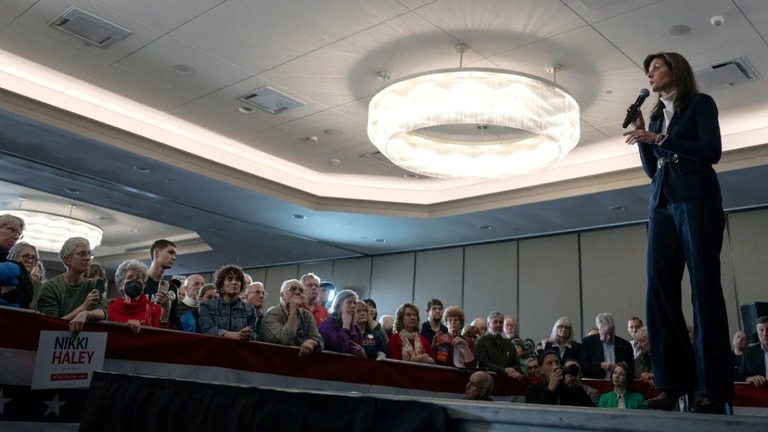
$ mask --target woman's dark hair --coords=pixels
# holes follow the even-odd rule
[[[693,97],[699,93],[694,74],[691,66],[687,60],[681,55],[677,53],[666,52],[647,55],[643,63],[645,72],[647,73],[652,62],[656,59],[661,59],[664,64],[669,68],[671,73],[672,83],[676,91],[674,106],[674,111],[678,111],[689,104]],[[650,118],[653,122],[663,115],[664,104],[659,100],[652,110]]]
[[[615,367],[619,367],[623,369],[625,373],[625,378],[626,382],[625,385],[628,390],[630,386],[631,385],[634,378],[634,377],[629,375],[632,373],[632,372],[627,363],[622,361],[623,362],[620,362],[616,363]]]
[[[362,300],[364,302],[369,306],[371,306],[374,308],[378,309],[376,304],[374,300],[370,298],[367,298]],[[376,316],[378,315],[378,311],[377,309],[376,315],[372,317],[375,321],[378,317]]]
[[[242,270],[239,266],[233,265],[225,265],[216,271],[214,275],[214,283],[217,289],[217,291],[220,295],[222,293],[223,287],[225,280],[231,277],[236,280],[240,281],[240,292],[245,289],[246,282],[244,274]]]

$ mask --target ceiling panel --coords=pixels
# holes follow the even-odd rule
[[[666,51],[678,52],[686,56],[690,56],[715,49],[735,44],[758,36],[754,29],[730,0],[714,0],[703,2],[695,0],[678,0],[658,3],[595,24],[595,28],[634,61],[641,65],[645,56],[653,52]],[[678,37],[668,37],[663,34],[663,30],[673,25],[687,25],[691,30],[689,34]],[[715,15],[729,16],[727,23],[717,28],[711,25],[710,18]]]
[[[37,0],[5,0],[0,3],[0,19],[11,22],[17,18],[29,8],[36,3]]]
[[[542,39],[549,38],[585,25],[584,21],[558,0],[519,0],[512,2],[505,0],[485,0],[482,7],[477,7],[476,3],[463,0],[441,0],[419,9],[417,13],[430,22],[469,46],[475,51],[490,56]]]
[[[148,77],[129,70],[118,65],[112,65],[89,78],[88,82],[146,105],[162,111],[168,110],[193,100],[195,96],[178,90],[172,87]]]
[[[734,0],[735,3],[753,26],[764,38],[768,38],[768,11],[765,2],[762,0]],[[728,22],[730,17],[726,17],[726,24],[730,23]]]
[[[199,49],[169,36],[165,36],[151,43],[122,60],[118,64],[123,67],[190,94],[197,96],[201,96],[250,77],[252,73],[213,56]],[[194,70],[194,74],[190,75],[178,72],[173,68],[177,65],[191,66]]]
[[[132,19],[112,9],[90,0],[40,0],[20,17],[16,22],[36,32],[98,57],[114,62],[161,36],[161,32]],[[88,44],[79,39],[48,26],[48,23],[72,6],[76,6],[88,12],[132,31],[128,37],[104,48]]]
[[[189,21],[227,0],[185,0],[180,2],[176,0],[97,0],[95,1],[113,9],[137,21],[164,32],[168,32]]]
[[[15,23],[13,23],[0,32],[0,45],[2,49],[34,62],[50,68],[56,71],[78,78],[84,78],[107,66],[109,62],[101,58],[77,49]]]
[[[390,18],[406,10],[392,0],[372,2],[349,2],[337,0],[321,2],[311,2],[296,8],[291,2],[250,1],[248,5],[241,1],[230,1],[193,20],[174,31],[173,36],[254,73],[258,73],[310,52],[343,37],[348,36],[376,24],[380,20]],[[276,15],[282,19],[273,19]]]
[[[589,23],[593,23],[618,16],[623,14],[652,4],[661,2],[663,0],[562,0],[562,2]]]

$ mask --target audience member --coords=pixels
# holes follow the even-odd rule
[[[530,383],[536,383],[543,382],[543,380],[537,358],[533,357],[529,358],[525,361],[525,368],[524,370],[527,378]]]
[[[636,341],[635,333],[641,328],[643,328],[643,323],[641,319],[637,317],[633,317],[628,320],[628,332],[630,336],[629,340],[631,345],[633,349],[633,357],[637,357],[641,351]]]
[[[599,329],[597,328],[592,328],[588,329],[586,333],[585,332],[585,337],[599,334]]]
[[[395,318],[390,315],[384,315],[378,320],[381,326],[381,330],[384,332],[388,339],[392,337]]]
[[[358,301],[356,306],[355,315],[355,322],[362,330],[361,339],[361,343],[368,359],[379,360],[386,358],[387,340],[386,336],[381,329],[377,330],[373,323],[378,324],[375,320],[373,321],[370,320],[370,314],[371,307],[364,301]]]
[[[567,359],[564,364],[564,371],[565,375],[576,381],[573,385],[575,387],[581,387],[590,398],[595,406],[598,405],[601,394],[597,389],[583,383],[582,379],[583,375],[581,365],[577,359]]]
[[[479,371],[471,374],[466,387],[465,400],[486,401],[492,401],[491,396],[494,384],[493,377],[485,371]]]
[[[330,299],[331,294],[335,292],[336,288],[335,284],[329,281],[321,281],[318,291],[318,298],[317,303],[324,307],[328,307],[329,297]]]
[[[635,334],[637,344],[641,351],[639,355],[634,358],[634,379],[640,379],[651,386],[655,386],[654,375],[652,368],[652,364],[650,352],[650,345],[648,339],[647,329],[644,327],[637,330]]]
[[[632,348],[628,341],[615,335],[615,323],[610,313],[601,313],[596,316],[596,323],[600,334],[586,337],[582,341],[580,360],[586,377],[598,379],[611,379],[611,372],[617,362],[633,363]],[[635,376],[632,369],[629,376]]]
[[[180,317],[189,311],[198,309],[199,305],[198,295],[205,282],[204,278],[198,274],[194,274],[189,276],[185,279],[182,287],[179,291],[185,290],[185,295],[177,301],[177,313],[180,322]]]
[[[332,303],[330,315],[322,321],[319,327],[319,331],[324,341],[326,350],[351,354],[360,357],[365,358],[366,354],[362,346],[361,335],[362,331],[355,323],[355,312],[358,299],[357,294],[351,290],[343,290],[336,294]]]
[[[317,328],[317,324],[311,312],[301,307],[304,302],[305,289],[299,280],[292,279],[284,282],[281,287],[280,298],[280,304],[269,309],[265,314],[261,330],[264,342],[300,347],[299,356],[308,356],[323,349],[324,342]]]
[[[614,387],[613,391],[603,394],[600,398],[598,407],[605,408],[630,409],[647,409],[644,397],[639,393],[632,392],[628,390],[630,381],[628,377],[630,367],[624,362],[618,362],[613,369],[611,381]]]
[[[174,264],[176,260],[176,245],[171,241],[165,239],[161,239],[154,242],[150,248],[150,256],[151,262],[144,291],[150,301],[159,302],[156,297],[160,287],[160,283],[163,278],[163,273],[171,268]],[[180,330],[182,325],[178,322],[177,303],[176,299],[177,293],[171,288],[169,283],[168,300],[170,303],[171,316],[170,327],[174,329]]]
[[[209,283],[202,286],[197,295],[198,307],[195,309],[189,310],[180,317],[180,321],[182,325],[182,330],[186,332],[198,333],[202,333],[202,330],[199,321],[201,306],[211,300],[219,298],[216,285],[212,283]]]
[[[36,309],[36,304],[40,294],[40,290],[42,283],[42,275],[36,271],[37,265],[40,261],[38,252],[35,246],[25,242],[18,242],[10,248],[7,254],[7,261],[11,261],[20,264],[24,267],[29,277],[33,293],[32,300],[28,308]],[[14,286],[10,285],[6,287],[0,287],[3,291],[8,290],[9,291],[19,289]],[[14,268],[13,263],[8,263],[9,268]],[[22,270],[18,268],[20,276]],[[4,232],[0,232],[1,237]],[[0,305],[3,303],[0,300]]]
[[[760,316],[756,322],[756,326],[759,342],[759,344],[748,346],[744,352],[738,375],[739,379],[752,384],[757,387],[762,387],[768,385],[768,316]]]
[[[511,341],[503,338],[503,323],[504,319],[502,314],[498,312],[493,312],[488,316],[489,332],[484,336],[480,337],[477,341],[477,353],[479,368],[491,371],[501,375],[505,375],[519,381],[523,379],[524,377],[519,370],[520,366],[516,354],[516,350]]]
[[[390,359],[434,364],[434,360],[430,356],[429,351],[430,343],[424,336],[419,334],[419,310],[417,306],[411,303],[405,303],[398,308],[396,314],[395,327],[395,331],[389,339],[387,350],[387,357]]]
[[[438,299],[432,299],[427,302],[426,310],[427,320],[422,324],[420,334],[426,338],[429,342],[429,347],[432,343],[437,332],[447,333],[448,329],[442,324],[442,319],[443,303]]]
[[[430,352],[436,364],[464,368],[473,368],[476,364],[476,355],[474,351],[474,341],[470,342],[461,337],[461,332],[464,322],[464,312],[458,307],[452,306],[445,309],[443,313],[443,323],[449,331],[445,333],[439,332],[433,340]]]
[[[96,280],[85,279],[84,274],[88,269],[92,255],[89,241],[81,237],[72,237],[65,241],[60,251],[59,256],[66,268],[66,272],[47,281],[42,285],[40,298],[38,302],[38,309],[42,314],[70,321],[69,329],[75,336],[81,332],[86,321],[95,321],[107,319],[107,304],[105,299],[96,288]]]
[[[217,270],[214,276],[214,283],[220,296],[203,304],[200,309],[199,320],[202,333],[245,342],[255,340],[257,334],[256,327],[256,316],[255,311],[251,305],[241,301],[239,297],[245,283],[244,274],[240,267],[233,265],[227,265]]]
[[[538,361],[540,365],[541,371],[544,381],[542,382],[529,385],[526,391],[526,403],[532,403],[552,405],[562,405],[591,407],[595,406],[591,399],[580,384],[579,380],[572,375],[566,375],[561,367],[560,359],[556,350],[544,350],[538,357]]]
[[[572,323],[565,317],[561,317],[554,324],[550,338],[551,341],[544,346],[544,349],[553,349],[558,351],[562,362],[565,362],[570,359],[580,359],[581,344],[573,340]]]
[[[127,323],[134,334],[138,334],[142,326],[155,327],[168,327],[169,322],[170,306],[168,302],[161,302],[162,307],[149,301],[144,292],[145,283],[148,276],[148,269],[144,264],[137,260],[125,261],[119,265],[115,274],[115,282],[119,293],[123,294],[123,298],[117,298],[108,308],[110,321]],[[162,292],[159,292],[158,297],[166,295]]]
[[[0,218],[0,305],[19,307],[25,309],[29,309],[34,297],[34,290],[29,273],[23,265],[8,258],[9,251],[23,236],[25,224],[22,218],[9,214],[2,214]]]
[[[367,310],[366,314],[369,322],[366,327],[360,327],[365,328],[369,326],[374,331],[378,331],[383,335],[385,339],[385,343],[388,342],[388,336],[382,329],[381,324],[377,320],[378,317],[377,306],[374,300],[370,298],[361,300],[367,304]]]
[[[519,337],[518,330],[518,322],[516,317],[512,315],[509,315],[504,318],[503,327],[503,337],[506,339],[511,340]]]
[[[471,344],[475,357],[477,357],[476,344],[477,340],[482,336],[480,328],[472,325],[467,325],[469,326],[464,327],[461,334],[462,338],[469,344]]]
[[[319,302],[319,296],[320,278],[313,273],[307,273],[302,276],[300,280],[305,290],[305,302],[302,306],[311,312],[318,326],[328,317],[328,310],[324,305]]]
[[[250,304],[254,308],[256,315],[256,324],[255,326],[257,339],[259,337],[263,320],[264,314],[263,308],[267,293],[262,282],[257,281],[249,284],[246,290],[246,302]]]
[[[480,332],[480,336],[484,336],[487,332],[488,327],[487,322],[484,318],[480,317],[476,317],[469,325],[477,327]]]
[[[90,263],[89,267],[84,276],[87,279],[91,279],[95,280],[100,279],[107,279],[106,270],[100,265],[96,263]]]
[[[738,370],[742,361],[743,356],[746,349],[748,345],[748,338],[747,334],[743,331],[739,330],[734,335],[732,343],[734,374],[735,379],[738,375]]]

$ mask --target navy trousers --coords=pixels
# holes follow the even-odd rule
[[[649,237],[647,268],[647,315],[650,349],[656,386],[661,390],[686,391],[695,389],[716,402],[730,402],[733,396],[733,382],[729,333],[725,303],[721,283],[720,260],[725,220],[721,202],[712,200],[693,200],[679,203],[668,202],[650,210]],[[681,282],[686,264],[689,271],[692,293],[694,342],[691,346],[682,309]]]

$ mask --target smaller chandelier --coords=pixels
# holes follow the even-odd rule
[[[579,106],[571,95],[555,84],[537,77],[507,70],[480,68],[452,68],[408,76],[387,86],[374,96],[369,105],[368,136],[372,143],[395,164],[407,170],[426,176],[441,178],[499,178],[542,170],[561,159],[576,146],[580,138]]]
[[[35,211],[20,210],[2,212],[2,214],[9,214],[19,217],[24,220],[25,227],[22,240],[32,245],[40,251],[59,253],[65,241],[72,237],[83,237],[88,240],[92,249],[100,245],[103,233],[102,229],[90,223],[69,217]]]

